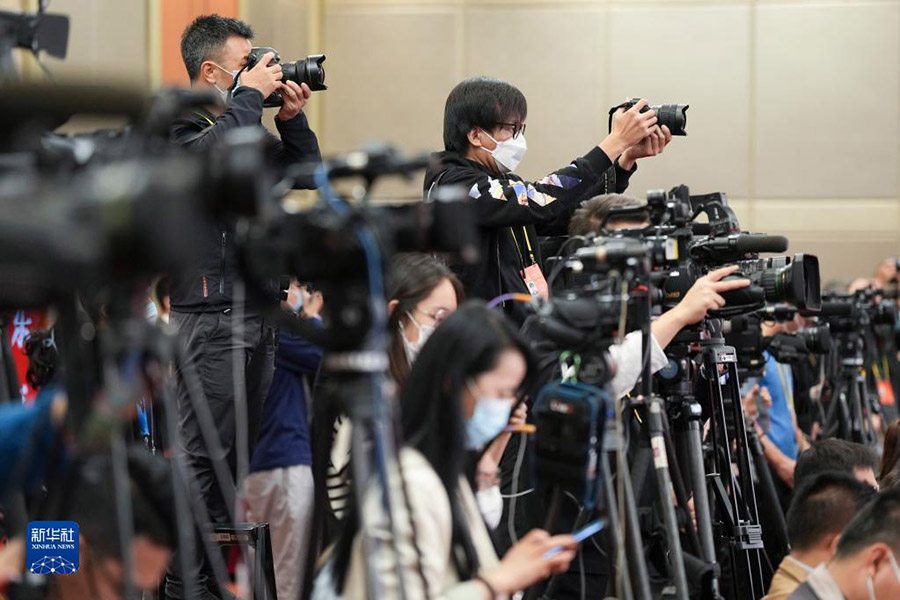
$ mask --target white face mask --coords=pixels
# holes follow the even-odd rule
[[[400,331],[409,364],[412,365],[415,359],[428,339],[436,329],[432,326],[419,324],[410,312],[406,313],[410,320],[416,327],[418,331],[418,338],[416,342],[410,342],[405,333],[405,328],[401,319],[400,323]]]
[[[235,70],[231,71],[213,62],[214,65],[221,70],[231,75],[233,82],[231,86],[223,90],[214,83],[213,85],[222,97],[223,101],[228,102],[236,89],[240,86],[240,81],[238,76],[241,70]]]
[[[524,158],[527,151],[527,145],[524,133],[520,133],[517,137],[512,138],[499,142],[492,137],[487,132],[483,132],[497,145],[493,151],[483,147],[481,148],[490,153],[494,159],[500,171],[505,173],[512,172],[516,169]]]
[[[503,501],[500,490],[499,485],[494,485],[488,488],[480,490],[476,494],[476,500],[483,517],[489,529],[496,529],[500,522],[503,510]]]

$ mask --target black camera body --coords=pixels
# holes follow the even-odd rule
[[[272,61],[282,65],[282,83],[293,81],[298,84],[306,83],[311,91],[320,91],[328,89],[325,83],[325,71],[322,63],[327,59],[324,54],[311,55],[294,62],[282,62],[280,54],[272,47],[253,47],[248,56],[244,70],[248,70],[254,67],[266,53],[272,52],[274,56]],[[264,100],[264,107],[275,107],[283,105],[283,97],[277,90]]]
[[[657,125],[661,127],[664,125],[668,127],[672,135],[686,136],[686,111],[690,106],[687,104],[661,104],[663,105],[647,106],[641,110],[642,113],[653,109],[657,115]],[[618,109],[629,110],[639,102],[640,98],[632,98],[632,99],[611,108],[609,112],[609,131],[612,131],[613,116]]]

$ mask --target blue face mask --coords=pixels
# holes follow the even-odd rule
[[[465,421],[466,433],[466,448],[470,450],[478,449],[483,447],[501,433],[508,423],[514,402],[514,398],[498,398],[479,396],[475,393],[471,385],[467,382],[467,387],[475,399],[475,408],[472,416]]]
[[[294,314],[298,314],[301,310],[303,305],[303,295],[298,291],[297,295],[296,293],[293,303],[291,300],[290,295],[289,296],[287,302],[291,310]]]

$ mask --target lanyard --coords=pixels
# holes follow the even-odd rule
[[[205,120],[210,126],[214,126],[215,125],[215,121],[210,119],[207,115],[203,115],[205,114],[199,112],[195,112],[195,114]]]
[[[519,258],[521,266],[523,270],[528,266],[523,259],[523,254],[517,240],[514,232],[511,227],[509,230]],[[538,264],[535,259],[530,241],[526,228],[523,226],[523,231],[528,251],[528,258],[531,260],[530,265]]]
[[[522,227],[523,231],[524,237],[528,251],[528,256],[532,264],[536,264],[536,261],[527,231],[527,228],[524,226]]]
[[[537,264],[526,228],[524,225],[522,228],[524,237],[528,251],[528,256],[531,265]],[[512,228],[509,230],[521,262],[523,270],[526,266],[524,263],[522,251],[515,236],[515,234]]]
[[[876,379],[886,381],[890,381],[890,370],[888,362],[886,356],[882,356],[882,368],[880,371],[877,364],[874,364],[872,368]]]
[[[783,366],[776,361],[775,363],[781,380],[783,391],[789,403],[790,408],[794,411],[794,401],[793,390],[788,386],[786,376],[783,370]]]

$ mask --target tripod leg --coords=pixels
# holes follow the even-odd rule
[[[668,466],[666,446],[663,435],[660,402],[659,398],[651,397],[648,401],[648,421],[660,502],[662,509],[670,558],[669,565],[673,573],[678,599],[687,600],[688,596],[687,580],[684,568],[684,558],[681,545],[680,534],[678,529],[673,501],[673,488]]]
[[[709,500],[706,473],[703,462],[702,444],[700,432],[699,417],[700,406],[695,404],[698,414],[697,418],[689,417],[688,425],[683,434],[686,440],[689,464],[689,472],[693,494],[694,508],[701,553],[703,560],[712,566],[714,573],[717,573],[717,561],[712,526],[712,517]],[[711,581],[711,594],[713,598],[719,598],[719,584],[718,575],[714,575]]]
[[[622,600],[633,600],[633,595],[630,580],[627,574],[628,568],[627,555],[621,552],[626,546],[620,518],[614,480],[612,476],[607,452],[602,452],[600,460],[605,484],[607,511],[609,522],[613,535],[615,546],[610,555],[616,558],[615,564],[621,566],[618,576],[610,577],[610,595],[615,595],[615,581],[620,578],[622,583]]]
[[[631,580],[632,589],[637,591],[637,598],[650,598],[649,578],[646,565],[637,509],[632,485],[624,458],[624,453],[619,453],[619,483],[623,488],[624,503],[623,507],[626,531],[625,539],[630,568],[629,573]]]

